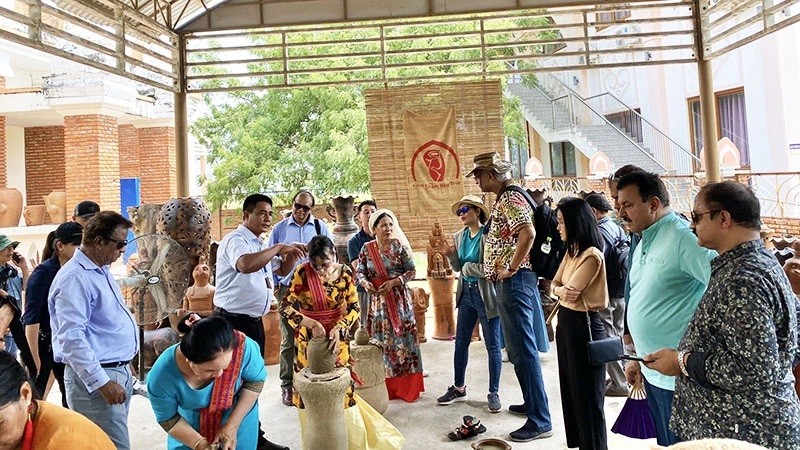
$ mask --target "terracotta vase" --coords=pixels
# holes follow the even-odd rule
[[[266,365],[273,365],[279,363],[281,337],[280,322],[280,316],[276,305],[271,305],[270,310],[262,318],[265,335],[265,351],[263,356]]]
[[[42,225],[44,221],[46,209],[44,205],[33,205],[31,206],[25,206],[23,209],[23,216],[27,227],[28,226],[33,226]]]
[[[22,195],[16,188],[2,188],[0,191],[0,227],[15,227],[19,225],[19,222],[22,211],[22,204],[23,200]]]
[[[312,374],[324,374],[333,371],[335,364],[336,355],[329,350],[328,346],[330,341],[328,338],[320,337],[314,337],[309,342],[306,350],[306,354],[309,365],[309,369]]]
[[[354,206],[354,197],[350,196],[338,196],[331,199],[332,205],[327,205],[327,212],[331,217],[337,219],[332,229],[333,234],[332,239],[334,243],[339,261],[345,263],[349,262],[347,250],[347,246],[349,239],[359,231],[359,226],[354,222],[353,218],[355,213]]]
[[[425,315],[429,306],[429,294],[421,288],[413,287],[415,288],[410,288],[413,300],[415,321],[417,326],[418,336],[417,340],[419,344],[427,342],[426,333],[426,320]]]
[[[62,191],[53,191],[43,197],[46,209],[52,224],[60,224],[66,222],[66,192]]]
[[[435,328],[432,337],[438,340],[452,340],[455,335],[454,296],[453,292],[454,278],[437,279],[428,277],[428,282],[431,289],[431,295],[433,300]]]

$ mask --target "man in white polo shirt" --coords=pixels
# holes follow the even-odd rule
[[[276,244],[265,248],[261,234],[267,231],[271,225],[272,201],[268,196],[261,194],[252,194],[244,200],[242,225],[224,237],[218,249],[216,268],[216,291],[214,299],[215,313],[231,322],[234,328],[257,342],[263,355],[265,347],[265,337],[261,317],[268,312],[270,304],[274,301],[272,262],[275,257],[290,260],[305,257],[305,248],[299,245]],[[268,441],[261,431],[257,450],[277,450],[287,448]]]

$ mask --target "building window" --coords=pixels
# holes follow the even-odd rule
[[[717,116],[717,136],[729,138],[739,150],[741,166],[750,166],[745,100],[743,87],[738,89],[715,93],[715,104]],[[699,157],[700,151],[703,147],[702,129],[699,97],[695,97],[688,100],[690,119],[690,128],[693,153]]]
[[[566,142],[555,142],[550,144],[551,173],[553,177],[577,176],[575,154],[575,149],[572,143],[564,141]]]

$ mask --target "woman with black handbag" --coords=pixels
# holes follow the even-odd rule
[[[607,450],[607,437],[604,413],[605,379],[605,363],[591,362],[589,344],[593,341],[598,342],[606,337],[603,325],[597,311],[606,308],[608,304],[608,295],[603,253],[603,242],[590,206],[581,198],[564,198],[559,202],[557,210],[558,227],[566,252],[552,283],[553,291],[560,299],[556,337],[560,387],[567,442],[568,447],[583,450]]]

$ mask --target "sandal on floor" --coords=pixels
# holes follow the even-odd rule
[[[463,420],[464,424],[457,428],[452,432],[448,433],[448,438],[454,441],[460,440],[476,436],[487,431],[486,427],[480,423],[480,420],[471,416],[464,416]]]

